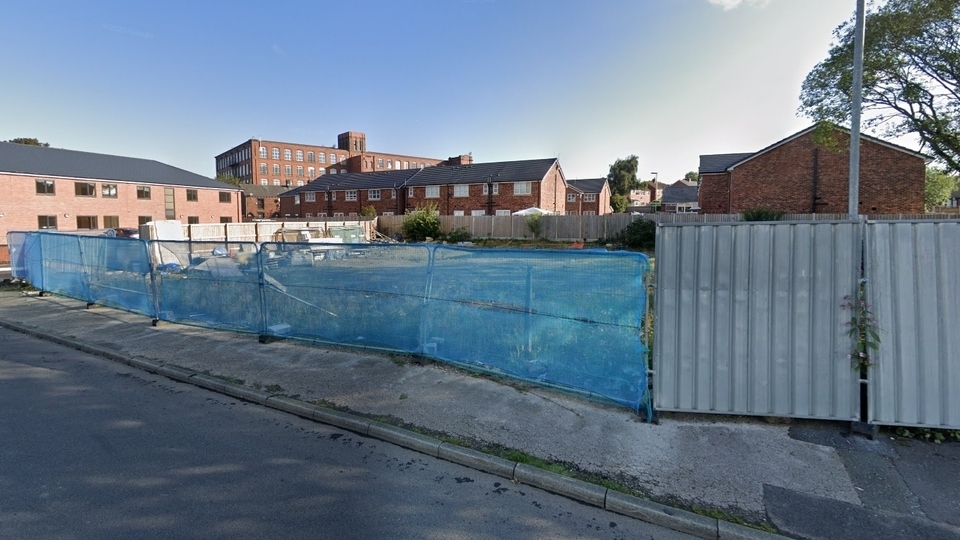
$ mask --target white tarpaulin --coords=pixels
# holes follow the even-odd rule
[[[551,215],[555,213],[553,212],[536,207],[533,207],[525,209],[513,213],[513,215],[518,215],[523,216],[540,214],[543,215]]]

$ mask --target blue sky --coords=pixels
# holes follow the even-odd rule
[[[68,2],[38,0],[5,4],[0,24],[4,55],[0,56],[0,140],[34,136],[57,147],[154,159],[212,177],[215,155],[252,137],[335,146],[338,132],[365,131],[369,150],[442,158],[471,152],[477,162],[558,157],[568,178],[601,177],[615,160],[633,154],[640,156],[640,178],[672,181],[697,168],[700,154],[755,151],[810,125],[796,114],[801,81],[815,64],[826,57],[833,29],[854,13],[856,0],[464,0],[236,1],[227,3],[98,1]]]

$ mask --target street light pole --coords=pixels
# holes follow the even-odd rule
[[[859,175],[860,153],[860,133],[862,94],[862,87],[864,52],[865,0],[857,0],[857,8],[854,41],[853,77],[851,112],[850,148],[849,157],[849,176],[848,219],[859,219]]]

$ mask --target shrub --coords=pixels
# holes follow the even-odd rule
[[[782,219],[784,215],[783,211],[769,209],[767,208],[755,208],[743,212],[743,221],[778,221]]]
[[[471,240],[471,236],[465,227],[461,227],[455,229],[448,234],[446,238],[448,242],[453,243],[466,242]]]
[[[362,207],[359,215],[366,217],[373,217],[377,216],[377,212],[375,207],[371,205]]]
[[[648,219],[637,219],[632,222],[622,231],[613,237],[614,241],[627,247],[632,249],[651,250],[655,249],[656,231],[656,223]]]
[[[438,205],[433,203],[423,206],[419,206],[406,214],[402,227],[403,237],[408,240],[415,241],[422,241],[429,237],[432,238],[438,238],[442,232],[440,221],[438,214]]]
[[[542,215],[538,213],[530,215],[526,219],[526,224],[531,233],[538,239],[542,233]]]

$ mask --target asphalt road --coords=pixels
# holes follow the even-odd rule
[[[491,539],[524,538],[679,539],[693,537],[606,511],[415,452],[208,391],[0,328],[0,539],[217,538],[368,538]]]

